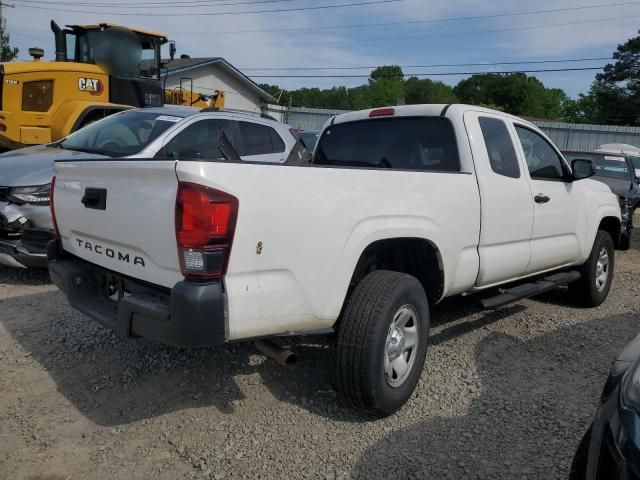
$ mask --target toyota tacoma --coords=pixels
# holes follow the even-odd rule
[[[338,390],[351,405],[381,417],[397,411],[410,398],[423,370],[429,337],[430,306],[449,296],[477,294],[485,308],[495,308],[566,284],[581,304],[594,307],[606,300],[613,278],[615,249],[620,243],[621,213],[617,198],[606,184],[589,179],[595,172],[590,160],[575,159],[570,166],[541,130],[520,118],[484,108],[462,105],[416,105],[374,109],[337,115],[323,127],[311,164],[241,163],[223,137],[206,158],[93,159],[57,162],[51,201],[58,238],[48,245],[50,276],[75,308],[125,337],[145,337],[168,345],[198,347],[284,335],[337,332],[335,376]]]

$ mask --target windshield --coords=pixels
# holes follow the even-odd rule
[[[627,180],[631,180],[634,176],[632,175],[625,157],[615,155],[597,154],[583,153],[579,152],[573,153],[565,153],[565,158],[571,163],[572,160],[577,159],[587,159],[592,161],[594,165],[596,175],[603,177]]]
[[[78,35],[68,34],[67,39],[67,58],[78,62],[105,65],[114,75],[141,78],[159,78],[159,42],[152,37],[146,37],[122,28],[111,28],[106,30],[90,30]]]
[[[630,158],[633,164],[635,170],[636,169],[640,169],[640,157],[636,156],[631,156]]]
[[[149,112],[133,110],[111,116],[98,122],[91,124],[69,136],[59,146],[66,149],[101,154],[114,157],[132,155],[138,153],[170,127],[180,121],[182,117],[165,115],[155,112]]]
[[[394,117],[388,118],[336,124],[325,129],[318,143],[313,163],[318,165],[409,170],[440,171],[459,171],[460,164],[457,146],[452,125],[448,120],[438,117]]]

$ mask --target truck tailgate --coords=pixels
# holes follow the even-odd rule
[[[90,262],[119,273],[166,287],[172,287],[182,279],[176,246],[175,227],[175,207],[177,188],[177,180],[174,161],[131,160],[113,160],[58,162],[55,168],[56,180],[54,198],[56,218],[64,250]]]

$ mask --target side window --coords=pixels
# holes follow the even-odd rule
[[[518,159],[506,124],[501,120],[495,118],[485,117],[480,117],[479,121],[492,170],[497,174],[512,178],[520,178],[520,169],[518,163]]]
[[[276,153],[280,153],[285,151],[285,144],[277,133],[273,128],[264,125],[248,122],[238,122],[243,148],[239,155],[248,156]]]
[[[545,139],[537,133],[531,130],[516,125],[516,130],[524,151],[529,172],[532,179],[545,179],[558,180],[564,178],[565,173],[562,159]]]
[[[65,40],[66,44],[67,56],[70,61],[72,61],[76,59],[76,35],[70,34],[66,33],[68,34],[65,34]]]
[[[272,140],[273,149],[274,153],[281,153],[285,151],[286,147],[284,142],[278,133],[272,128],[270,128],[270,132]]]
[[[172,158],[192,158],[215,159],[224,158],[218,147],[218,138],[220,129],[222,129],[229,139],[232,140],[231,127],[231,123],[226,120],[212,120],[202,120],[192,124],[176,135],[163,150],[161,157]]]

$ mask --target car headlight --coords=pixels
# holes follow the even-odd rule
[[[21,204],[25,203],[43,205],[48,205],[50,201],[50,184],[36,186],[16,187],[9,189],[8,199],[16,203]]]

